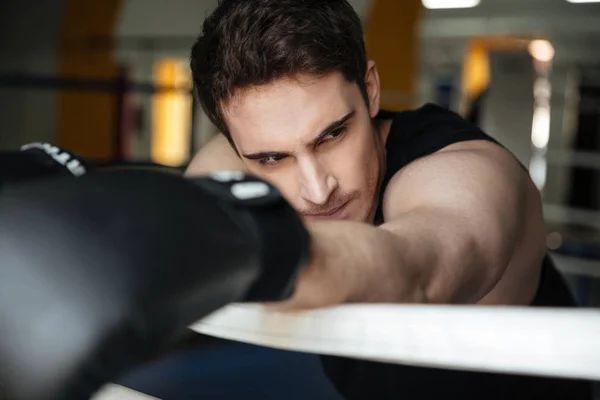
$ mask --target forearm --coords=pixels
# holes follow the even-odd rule
[[[206,175],[218,170],[242,171],[247,172],[244,164],[231,146],[226,138],[222,134],[218,134],[203,146],[193,158],[187,168],[185,174],[187,176],[197,176]]]
[[[407,268],[401,269],[402,249],[401,239],[390,232],[366,224],[348,221],[320,221],[307,223],[312,239],[311,259],[299,278],[294,296],[288,304],[292,308],[312,308],[327,305],[355,302],[425,302],[424,293],[419,284],[419,269]]]

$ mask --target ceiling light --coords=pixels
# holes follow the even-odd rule
[[[532,57],[538,61],[543,62],[549,62],[554,58],[555,52],[554,48],[550,42],[546,40],[535,40],[530,43],[529,47],[529,51]]]
[[[567,0],[568,2],[573,3],[595,3],[600,2],[600,0]]]
[[[429,9],[447,9],[470,8],[475,7],[480,4],[480,0],[421,0],[424,6]]]

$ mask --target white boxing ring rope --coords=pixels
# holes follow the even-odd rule
[[[578,309],[484,306],[404,305],[346,305],[325,309],[297,312],[276,312],[255,304],[233,304],[223,308],[194,324],[191,329],[199,333],[231,340],[281,349],[401,364],[455,369],[594,380],[600,380],[600,309]],[[93,400],[152,399],[143,395],[115,385],[109,385],[95,396]]]

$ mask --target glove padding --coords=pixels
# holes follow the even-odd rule
[[[231,183],[205,178],[193,182],[167,173],[122,170],[89,174],[78,179],[53,179],[6,187],[0,198],[0,363],[0,397],[16,400],[87,399],[104,383],[115,380],[121,373],[154,357],[192,323],[228,303],[255,298],[276,299],[287,294],[307,254],[308,236],[299,219],[271,186],[265,195],[224,196],[231,191]],[[265,270],[266,260],[274,260],[268,249],[275,242],[265,239],[274,235],[290,250],[281,262],[273,284]],[[237,183],[250,181],[266,183],[241,177]]]
[[[21,151],[5,152],[0,152],[0,188],[29,181],[53,177],[79,177],[90,171],[90,167],[86,160],[74,153],[48,143],[39,142],[27,144],[21,147]]]

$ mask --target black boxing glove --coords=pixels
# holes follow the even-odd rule
[[[237,301],[250,302],[260,302],[282,300],[289,298],[293,293],[299,267],[304,265],[308,260],[309,236],[296,212],[283,198],[277,189],[265,181],[236,171],[218,171],[213,173],[208,177],[191,179],[199,186],[218,197],[221,201],[230,204],[246,214],[255,226],[260,237],[261,267],[260,275],[243,298]]]
[[[276,300],[289,294],[296,276],[308,253],[308,234],[293,209],[266,183],[243,176],[226,179],[220,174],[192,181],[167,173],[137,170],[116,170],[88,174],[77,179],[40,180],[4,188],[0,196],[0,350],[0,398],[27,400],[87,399],[106,382],[113,381],[130,368],[152,359],[192,323],[230,302],[255,299]]]
[[[52,177],[78,177],[83,175],[90,170],[89,164],[81,157],[74,153],[51,144],[43,142],[37,142],[23,145],[20,151],[4,152],[0,152],[0,187],[16,183]]]

